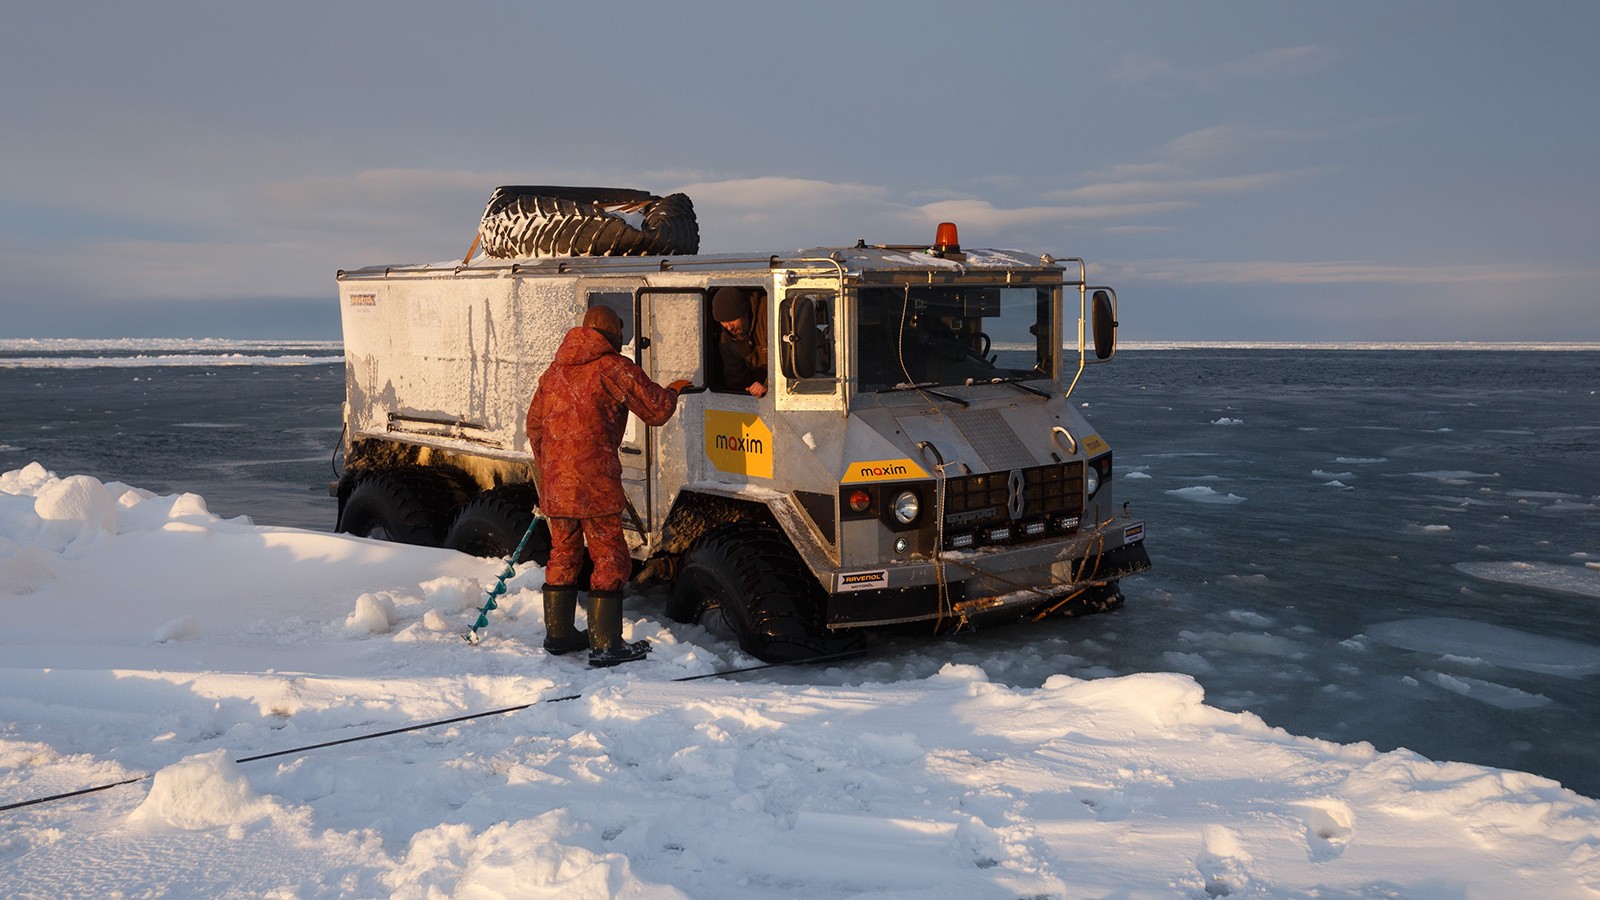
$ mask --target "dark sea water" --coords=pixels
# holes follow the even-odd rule
[[[1590,796],[1600,796],[1594,741],[1600,721],[1600,351],[1189,350],[1129,351],[1087,373],[1073,396],[1115,451],[1117,497],[1146,520],[1154,571],[1124,582],[1127,605],[1110,615],[984,632],[950,641],[895,639],[867,661],[822,672],[779,670],[771,678],[861,683],[913,676],[952,662],[981,666],[995,681],[1034,686],[1056,672],[1083,677],[1172,670],[1195,676],[1213,706],[1251,712],[1294,733],[1539,773]],[[330,530],[336,511],[326,492],[341,424],[342,374],[335,348],[288,345],[213,357],[193,346],[167,356],[132,347],[103,364],[84,363],[84,351],[56,350],[53,364],[38,347],[0,351],[0,472],[37,461],[60,475],[83,474],[157,491],[199,493],[219,516],[248,515],[255,523]]]
[[[1120,495],[1149,520],[1153,573],[1127,583],[1129,597],[1106,661],[1116,670],[1158,668],[1190,672],[1206,687],[1210,704],[1254,712],[1292,732],[1528,771],[1548,775],[1589,796],[1600,796],[1594,741],[1600,721],[1600,352],[1190,350],[1122,355],[1077,392],[1117,453]]]
[[[0,347],[0,472],[37,461],[59,475],[85,474],[165,494],[185,491],[202,495],[213,513],[226,517],[245,515],[256,523],[331,531],[337,509],[326,488],[333,476],[332,458],[342,428],[343,376],[342,353],[335,344],[227,345],[220,349],[188,342],[63,349],[51,341],[45,348]]]

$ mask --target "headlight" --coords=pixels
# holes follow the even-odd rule
[[[907,490],[902,492],[895,497],[893,504],[893,513],[896,520],[903,525],[908,525],[916,520],[920,512],[920,502],[915,492]]]
[[[1086,497],[1091,497],[1098,491],[1100,484],[1100,475],[1097,467],[1093,465],[1087,465],[1085,468],[1084,479],[1084,489]]]

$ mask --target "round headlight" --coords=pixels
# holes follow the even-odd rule
[[[1098,491],[1100,484],[1100,474],[1097,467],[1090,465],[1085,468],[1085,476],[1084,489],[1086,497],[1092,496]]]
[[[920,511],[920,502],[915,492],[907,490],[902,492],[895,497],[893,504],[893,513],[896,520],[902,524],[909,525],[917,519]]]

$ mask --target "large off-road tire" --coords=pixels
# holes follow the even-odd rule
[[[455,479],[445,474],[418,467],[372,470],[359,475],[342,507],[336,528],[338,532],[416,545],[438,546],[444,535],[445,528],[464,498],[462,489]]]
[[[734,635],[745,652],[766,662],[784,662],[838,653],[848,648],[850,641],[830,635],[824,623],[825,594],[782,533],[766,525],[740,522],[723,526],[699,539],[689,550],[678,573],[666,612],[676,620],[724,627]]]
[[[516,258],[532,256],[639,256],[695,254],[699,247],[699,233],[692,202],[682,193],[661,197],[629,189],[529,186],[497,188],[486,207],[479,231],[483,252],[491,258]],[[623,208],[643,216],[638,228],[620,213]]]
[[[537,492],[532,484],[504,485],[481,493],[462,508],[445,537],[444,546],[473,556],[507,559],[521,541],[534,517],[533,509],[537,502]],[[547,522],[541,518],[517,559],[517,563],[533,562],[542,567],[548,566],[551,548],[551,536]],[[593,570],[592,560],[585,554],[575,585],[582,590],[588,590]]]
[[[482,492],[463,507],[448,530],[444,542],[445,547],[475,556],[505,558],[515,550],[534,518],[533,508],[537,501],[537,494],[532,485],[507,485]],[[541,519],[516,562],[535,561],[541,566],[547,565],[550,549],[550,535],[548,527]]]

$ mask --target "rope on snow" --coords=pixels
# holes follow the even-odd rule
[[[583,693],[575,693],[493,710],[478,712],[437,720],[415,723],[406,726],[267,753],[249,756],[234,760],[236,765],[331,747],[517,712],[541,703],[561,702],[581,698]],[[718,670],[708,673],[671,679],[671,682],[687,682],[792,665],[832,661],[863,655],[864,651],[857,650],[799,659]],[[0,812],[13,810],[81,796],[152,779],[155,773],[148,773],[119,781],[2,805]]]

